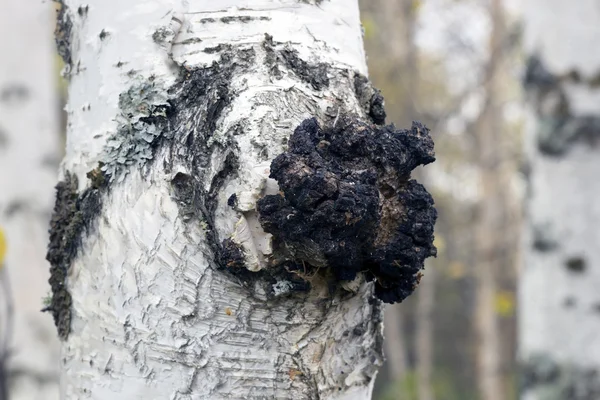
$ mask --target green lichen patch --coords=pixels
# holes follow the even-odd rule
[[[164,85],[152,78],[146,79],[139,77],[137,81],[126,91],[119,96],[119,108],[120,112],[117,117],[118,125],[117,130],[108,140],[105,148],[101,168],[110,181],[116,180],[122,180],[132,167],[141,167],[154,157],[154,151],[163,138],[172,138],[172,132],[169,128],[168,113],[170,109],[167,91]]]
[[[101,195],[100,191],[103,187],[91,187],[78,194],[78,178],[67,172],[63,181],[59,182],[56,187],[56,200],[50,224],[48,249],[46,257],[50,264],[50,277],[49,281],[53,295],[44,310],[52,313],[60,338],[66,340],[70,331],[71,309],[71,297],[66,284],[66,280],[70,266],[81,246],[83,236],[101,210]]]

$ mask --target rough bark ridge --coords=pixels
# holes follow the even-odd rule
[[[71,297],[71,331],[63,345],[64,398],[213,398],[321,398],[368,399],[381,358],[381,305],[363,276],[334,288],[316,276],[300,276],[285,261],[270,269],[272,259],[280,255],[262,226],[256,206],[259,199],[278,193],[278,182],[268,177],[271,161],[287,150],[293,130],[309,117],[325,127],[358,117],[369,130],[380,130],[390,136],[397,134],[393,128],[374,128],[384,118],[381,95],[360,76],[366,74],[356,5],[340,0],[305,5],[294,0],[256,1],[252,8],[236,8],[237,0],[217,5],[205,0],[183,8],[166,0],[156,9],[136,8],[134,0],[116,2],[128,14],[127,23],[153,28],[143,36],[122,26],[110,27],[105,2],[88,2],[85,16],[72,18],[71,58],[78,67],[71,75],[67,157],[64,162],[65,179],[79,178],[79,193],[74,209],[89,190],[99,190],[102,208],[97,218],[84,218],[87,234],[77,238],[65,282]],[[432,161],[426,128],[417,126],[401,140],[423,142],[424,154],[407,154],[402,176],[384,178],[405,188],[397,201],[418,211],[407,219],[406,243],[424,241],[423,254],[431,253],[429,225],[416,229],[420,222],[432,224],[431,200],[421,186],[407,179],[414,164]],[[82,96],[84,87],[98,89],[99,95]],[[72,0],[64,2],[73,10],[84,5]],[[406,258],[420,261],[422,255],[406,254]]]
[[[597,100],[599,94],[598,79],[600,68],[600,58],[597,52],[587,50],[588,46],[599,38],[600,11],[595,2],[589,1],[568,4],[558,1],[537,1],[530,1],[526,14],[525,42],[529,57],[524,81],[532,118],[527,143],[530,167],[528,214],[529,225],[525,233],[525,260],[520,289],[520,357],[522,364],[522,398],[529,400],[564,399],[591,400],[599,397],[600,351],[600,325],[597,283],[600,279],[600,261],[598,223],[600,219],[600,207],[596,199],[600,190],[600,182],[597,177],[600,166],[598,149],[600,104]],[[548,35],[551,30],[556,34]]]

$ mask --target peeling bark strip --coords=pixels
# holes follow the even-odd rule
[[[437,214],[431,197],[421,185],[408,178],[415,167],[433,162],[433,143],[427,128],[415,122],[411,130],[397,130],[392,126],[377,128],[353,118],[341,117],[334,127],[322,130],[315,119],[305,120],[295,131],[289,142],[289,150],[276,158],[271,165],[271,177],[277,180],[282,194],[265,196],[258,203],[259,218],[264,230],[275,235],[275,255],[295,262],[294,270],[313,275],[323,268],[329,269],[336,280],[353,281],[359,272],[365,272],[368,280],[375,280],[375,294],[386,303],[400,302],[413,292],[418,283],[424,259],[436,253],[433,244],[433,228]]]
[[[530,357],[520,365],[520,388],[522,396],[527,396],[534,392],[536,398],[544,399],[571,400],[595,400],[600,398],[600,371],[592,367],[584,367],[567,363],[560,363],[545,354],[537,354]]]
[[[537,142],[540,152],[548,156],[561,156],[572,146],[576,143],[585,143],[591,146],[597,146],[600,140],[600,117],[594,114],[586,115],[574,115],[565,90],[565,84],[584,84],[592,88],[598,86],[598,78],[595,77],[587,81],[583,80],[578,73],[574,70],[562,76],[553,75],[545,66],[540,58],[535,55],[529,58],[524,78],[524,86],[532,97],[532,102],[540,121],[537,132]]]

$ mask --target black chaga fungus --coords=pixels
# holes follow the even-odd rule
[[[71,296],[66,287],[66,279],[71,264],[76,255],[85,232],[101,211],[101,190],[105,189],[106,178],[98,168],[89,172],[88,176],[92,181],[92,186],[78,194],[78,178],[66,172],[65,179],[56,185],[56,200],[52,217],[50,223],[48,251],[46,257],[50,264],[50,276],[49,281],[52,291],[52,297],[50,303],[43,311],[51,312],[60,338],[66,340],[70,331],[71,313]]]
[[[364,272],[368,278],[375,281],[376,296],[388,303],[400,302],[413,292],[421,276],[420,272],[427,257],[435,255],[433,229],[437,215],[432,198],[422,185],[409,178],[414,167],[434,162],[433,142],[426,127],[415,121],[410,130],[399,130],[392,126],[374,126],[349,117],[341,117],[334,127],[323,129],[314,118],[305,120],[295,131],[290,139],[288,151],[280,155],[272,162],[270,177],[277,180],[282,194],[265,196],[258,201],[259,220],[265,231],[274,235],[278,251],[287,253],[288,257],[315,269],[328,267],[337,280],[353,280],[359,272]]]
[[[236,269],[245,270],[245,259],[242,251],[238,245],[230,239],[223,240],[219,263],[229,270],[235,271]]]
[[[355,93],[360,104],[363,109],[373,122],[378,125],[382,125],[385,124],[386,113],[384,106],[384,99],[381,93],[381,91],[373,87],[367,77],[361,74],[356,74],[354,78],[354,87]]]

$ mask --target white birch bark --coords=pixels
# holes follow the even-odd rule
[[[600,9],[597,2],[590,0],[573,2],[528,0],[526,11],[526,48],[529,60],[525,83],[531,115],[528,139],[530,181],[525,256],[520,292],[520,354],[523,376],[522,399],[591,399],[600,397],[600,294],[598,287],[600,280],[600,204],[597,200],[600,189],[600,151],[597,144],[600,137],[600,91],[597,84],[600,71],[600,54],[596,49],[600,34]]]
[[[0,6],[0,114],[0,225],[5,231],[8,244],[8,251],[1,279],[8,280],[12,294],[14,322],[13,327],[4,325],[7,320],[0,320],[0,336],[5,335],[11,330],[6,376],[8,380],[10,400],[58,399],[58,370],[59,344],[51,320],[39,311],[43,306],[43,299],[48,293],[48,267],[44,251],[48,239],[47,228],[53,201],[53,190],[60,151],[57,118],[59,109],[57,105],[53,31],[53,8],[51,2],[1,0]],[[0,301],[6,306],[7,286],[0,285]]]
[[[367,74],[356,0],[307,1],[287,0],[109,0],[64,0],[72,23],[67,152],[63,165],[64,178],[77,177],[79,192],[96,190],[86,175],[102,161],[115,179],[102,194],[102,205],[70,266],[66,283],[72,299],[70,319],[60,321],[71,329],[62,347],[62,399],[81,399],[362,399],[369,399],[377,369],[381,362],[381,311],[369,285],[363,283],[349,300],[312,292],[311,297],[289,297],[267,302],[261,288],[249,290],[214,268],[211,241],[235,235],[255,269],[260,269],[266,240],[253,211],[258,196],[274,187],[267,178],[269,161],[283,150],[287,137],[303,119],[314,116],[321,121],[332,121],[345,110],[364,115],[353,91],[354,73]],[[175,97],[198,96],[197,109],[183,110],[191,133],[179,133],[153,154],[148,145],[163,139],[151,120],[142,120],[151,108],[156,116],[172,94],[167,92],[185,68],[193,79],[194,71],[211,71],[207,92],[213,102],[207,105],[202,90],[179,89]],[[186,220],[180,205],[195,205],[193,197],[185,198],[187,189],[210,193],[215,182],[222,182],[213,199],[214,221],[196,219],[192,206]],[[327,69],[328,85],[320,85],[317,67],[306,76],[281,60],[281,50],[295,51],[302,60]],[[193,148],[203,148],[205,166],[190,163]],[[192,132],[207,121],[214,124],[211,138]],[[237,212],[226,204],[233,193],[238,194]],[[229,178],[223,171],[233,168],[239,177]],[[235,166],[229,161],[234,147],[238,150]],[[237,66],[221,57],[230,53]],[[190,179],[199,182],[195,189],[187,186]],[[215,106],[218,119],[209,121]],[[226,87],[214,87],[220,78]]]

